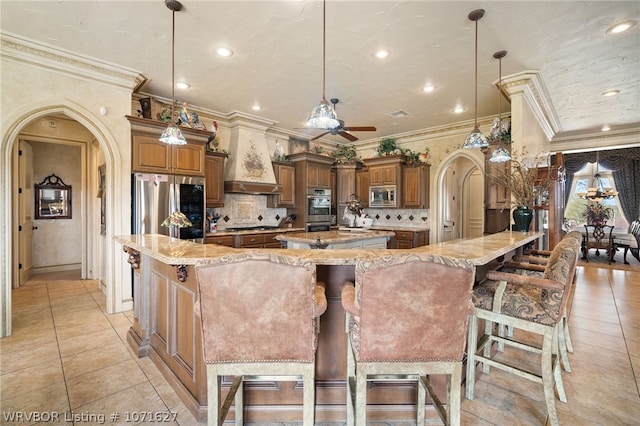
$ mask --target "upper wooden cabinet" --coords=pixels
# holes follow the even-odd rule
[[[429,208],[430,165],[426,164],[415,165],[407,165],[402,167],[403,176],[402,183],[402,207],[407,208],[412,208],[425,209]]]
[[[331,180],[330,182],[331,177],[330,173],[331,173],[330,165],[323,164],[310,162],[307,167],[307,187],[324,188],[330,188]]]
[[[294,208],[296,199],[295,194],[295,166],[292,164],[278,163],[274,162],[272,163],[275,176],[278,184],[281,185],[281,191],[279,194],[267,195],[267,207],[272,208]]]
[[[131,124],[132,140],[132,172],[167,174],[174,174],[205,177],[205,145],[210,133],[204,131],[185,128],[181,129],[188,143],[184,145],[168,145],[160,142],[159,138],[167,124],[159,121],[127,116]]]
[[[228,154],[210,152],[205,155],[205,176],[206,198],[206,206],[210,208],[224,206],[224,162]]]
[[[399,187],[402,183],[401,168],[405,161],[405,157],[401,155],[391,155],[385,156],[371,158],[363,161],[368,166],[370,183],[371,186],[394,185]]]
[[[369,196],[369,190],[370,182],[369,173],[368,169],[363,169],[356,172],[356,193],[361,201],[362,207],[364,208],[368,208]]]

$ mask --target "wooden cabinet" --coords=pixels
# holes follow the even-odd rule
[[[430,165],[425,164],[421,164],[416,166],[408,165],[402,167],[403,176],[401,192],[403,208],[410,208],[425,209],[429,208]]]
[[[370,177],[368,169],[363,169],[356,172],[356,193],[360,199],[362,204],[362,208],[368,208],[369,196]]]
[[[307,184],[308,187],[325,188],[330,188],[330,176],[331,170],[329,165],[322,164],[318,163],[308,163]]]
[[[279,194],[267,195],[267,207],[274,208],[294,208],[296,199],[295,194],[295,167],[293,164],[277,163],[272,163],[277,182],[281,187],[281,191]]]
[[[332,178],[331,167],[334,161],[333,158],[323,155],[307,152],[301,152],[289,156],[290,161],[295,165],[295,199],[296,219],[292,226],[302,228],[306,227],[307,219],[307,189],[331,189],[332,185]],[[331,197],[334,198],[334,193]]]
[[[192,129],[181,129],[187,140],[188,144],[184,145],[167,145],[158,140],[167,124],[159,121],[131,117],[127,117],[131,124],[132,140],[132,171],[145,173],[174,174],[194,176],[205,176],[205,144],[209,135],[209,132]]]
[[[564,190],[565,174],[562,153],[557,153],[552,158],[552,164],[548,167],[538,167],[538,179],[536,183],[538,197],[533,207],[534,211],[534,227],[535,231],[543,231],[545,234],[537,247],[547,250],[553,250],[557,244],[563,238],[564,234],[562,227],[564,216],[564,211],[565,199]]]
[[[394,229],[395,237],[389,241],[388,248],[401,249],[409,249],[426,245],[428,245],[429,241],[429,230],[419,231],[406,231]]]
[[[197,286],[195,272],[193,265],[179,267],[165,264],[155,259],[151,259],[151,269],[148,283],[150,304],[153,308],[150,312],[150,343],[155,352],[170,369],[193,397],[202,405],[206,405],[206,369],[202,358],[201,331],[198,326],[199,320],[193,308],[197,298]],[[187,278],[182,281],[178,274],[178,268],[183,268]]]
[[[399,189],[402,182],[401,166],[405,163],[406,157],[402,155],[389,155],[363,160],[368,167],[370,183],[371,186],[396,185]]]
[[[242,234],[237,236],[236,241],[236,248],[282,248],[280,241],[275,239],[275,238],[279,233],[272,232],[270,233]]]
[[[332,214],[336,214],[338,205],[337,198],[335,194],[337,194],[337,173],[335,169],[332,169],[330,178],[331,180],[330,188],[331,192],[331,208]]]
[[[224,206],[224,162],[228,155],[221,153],[207,153],[205,157],[205,177],[206,199],[206,206],[209,208]]]
[[[232,235],[226,235],[222,236],[209,236],[205,237],[204,242],[204,244],[216,244],[229,247],[234,247],[234,236]]]
[[[509,229],[510,223],[510,202],[511,196],[510,191],[500,185],[494,183],[491,176],[496,174],[498,170],[503,171],[510,167],[511,162],[499,163],[493,163],[488,161],[492,153],[497,147],[491,145],[485,153],[485,227],[484,233],[497,233]]]

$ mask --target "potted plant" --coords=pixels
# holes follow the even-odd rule
[[[595,203],[587,205],[584,215],[587,221],[587,225],[601,226],[605,225],[607,221],[612,218],[614,213],[612,209],[603,205],[603,204],[596,202]]]
[[[395,138],[383,138],[379,143],[377,150],[378,156],[386,155],[390,155],[396,153],[399,149]]]
[[[334,158],[336,163],[342,164],[346,164],[353,163],[358,161],[357,154],[355,147],[346,145],[338,145],[338,149],[331,154]]]

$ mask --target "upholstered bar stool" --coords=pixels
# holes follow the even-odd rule
[[[507,272],[540,277],[544,276],[545,266],[552,251],[546,250],[532,250],[529,255],[514,258],[515,262],[505,262],[503,271]],[[562,322],[558,334],[558,349],[560,354],[562,367],[566,372],[571,372],[571,368],[568,353],[573,353],[574,351],[570,335],[569,325],[567,311],[568,302],[563,311]],[[575,285],[575,274],[578,260],[576,257],[574,266],[569,272],[568,280],[569,290],[569,302],[574,291]],[[578,231],[571,231],[562,239],[574,239],[581,243],[582,241],[582,234]]]
[[[232,255],[208,260],[196,266],[199,297],[196,308],[199,309],[202,328],[204,359],[207,371],[208,411],[208,424],[222,425],[235,397],[235,425],[243,425],[243,382],[249,380],[303,380],[303,421],[305,426],[312,426],[314,422],[315,388],[315,356],[319,326],[319,317],[326,309],[327,304],[323,283],[316,281],[316,266],[311,260],[262,252]],[[225,401],[221,404],[221,380],[224,375],[236,376]]]
[[[564,309],[567,301],[570,271],[574,270],[580,248],[580,242],[573,238],[564,238],[553,250],[545,268],[543,277],[514,274],[498,271],[487,272],[487,279],[474,288],[473,295],[474,309],[469,326],[467,355],[466,398],[474,399],[476,368],[476,363],[481,362],[484,373],[488,374],[491,366],[543,385],[544,397],[551,425],[559,425],[555,405],[554,384],[561,401],[566,402],[556,351],[558,335]],[[509,362],[507,352],[500,353],[499,357],[493,354],[492,345],[495,342],[517,349],[538,354],[540,358],[541,375],[517,367],[514,363]],[[541,345],[528,344],[493,333],[494,323],[540,335],[542,339]],[[485,333],[478,342],[478,318],[486,321]]]
[[[367,380],[412,380],[417,382],[417,425],[423,425],[425,420],[425,399],[428,392],[441,419],[446,425],[458,425],[460,421],[461,374],[468,318],[471,311],[471,290],[474,280],[474,268],[468,261],[416,253],[356,261],[355,283],[346,282],[342,290],[342,303],[346,313],[346,323],[350,349],[347,358],[347,425],[366,425]],[[446,408],[432,387],[428,377],[433,374],[447,375]]]

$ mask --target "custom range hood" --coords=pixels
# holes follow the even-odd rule
[[[226,193],[263,194],[277,194],[281,192],[281,187],[276,181],[266,140],[265,133],[267,129],[275,123],[261,118],[237,112],[233,112],[229,115],[230,131],[229,157],[225,167],[224,189]]]

